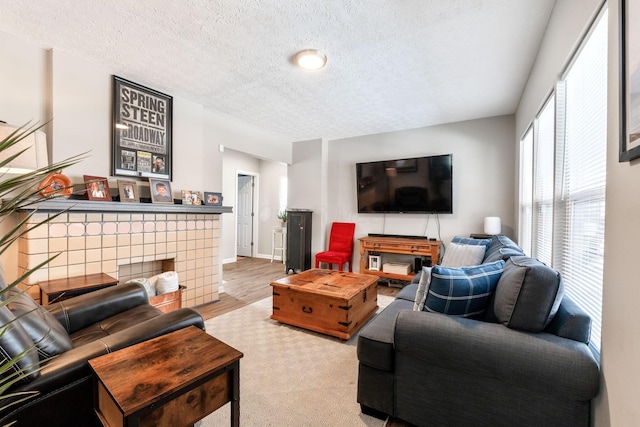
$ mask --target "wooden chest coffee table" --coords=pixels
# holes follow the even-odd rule
[[[321,269],[312,269],[271,282],[273,293],[273,313],[271,318],[280,322],[296,326],[348,340],[377,310],[377,276]]]
[[[96,414],[103,425],[113,427],[136,426],[173,427],[190,426],[227,403],[231,402],[231,426],[239,426],[239,361],[243,354],[194,326],[186,328],[92,359],[89,363],[96,376]]]

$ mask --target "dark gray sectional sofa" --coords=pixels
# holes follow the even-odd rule
[[[524,256],[516,244],[504,236],[495,236],[488,244],[483,263],[505,261],[504,268],[483,314],[472,318],[414,310],[414,301],[420,276],[398,294],[395,301],[364,327],[359,336],[357,346],[359,370],[357,399],[363,412],[382,418],[390,415],[418,426],[586,426],[590,424],[590,402],[599,393],[600,379],[598,358],[588,345],[591,322],[589,316],[564,294],[560,275],[536,260]]]

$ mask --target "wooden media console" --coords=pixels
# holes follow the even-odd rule
[[[396,237],[381,237],[368,236],[359,238],[360,244],[360,273],[375,275],[389,279],[408,281],[412,279],[416,272],[414,271],[407,275],[401,274],[385,273],[382,271],[368,269],[368,258],[369,254],[393,253],[424,257],[430,257],[432,264],[437,264],[439,260],[439,250],[442,242],[433,240]]]

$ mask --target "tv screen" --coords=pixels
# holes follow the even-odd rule
[[[453,198],[452,179],[452,154],[394,160],[376,161],[356,164],[358,213],[452,213]]]

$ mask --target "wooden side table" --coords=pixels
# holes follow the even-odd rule
[[[231,401],[231,426],[239,426],[239,361],[243,354],[194,326],[190,327],[90,360],[89,363],[95,374],[96,379],[95,406],[97,415],[104,426],[141,426],[172,427],[189,426]]]
[[[56,301],[68,298],[107,287],[117,285],[118,280],[104,273],[93,274],[80,276],[43,281],[38,284],[40,288],[40,295],[41,305],[46,306]]]
[[[286,226],[274,226],[272,233],[272,247],[271,262],[272,264],[277,250],[281,252],[282,263],[286,264],[286,250],[287,230]],[[280,236],[279,240],[280,244],[279,246],[277,245],[278,241],[278,235]]]

